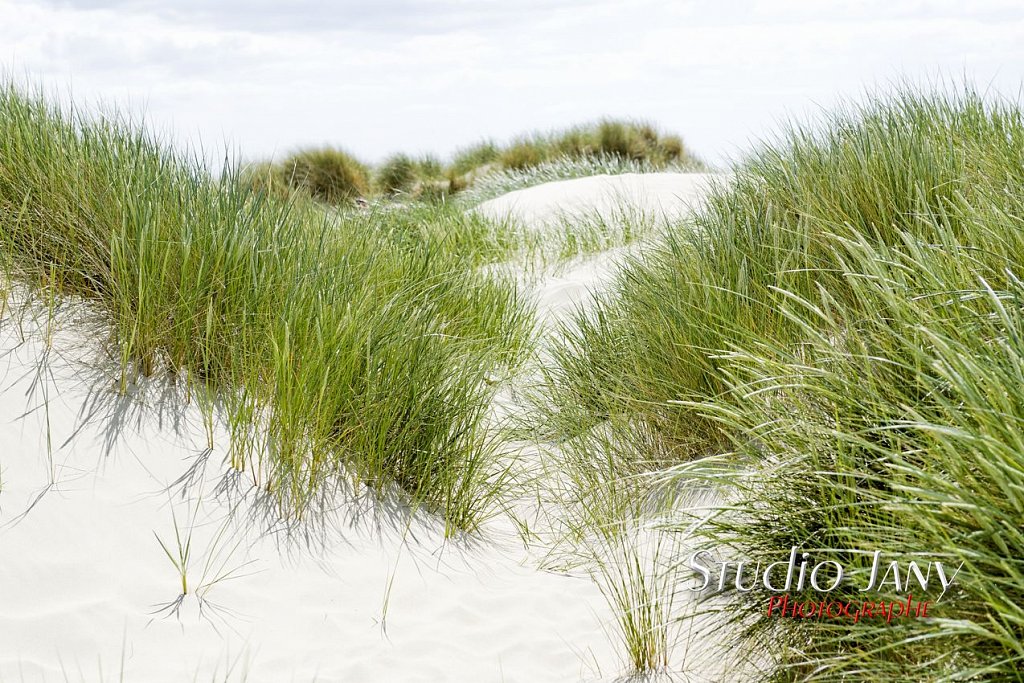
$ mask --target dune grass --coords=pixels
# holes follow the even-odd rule
[[[486,140],[456,151],[447,164],[432,155],[393,154],[376,166],[364,163],[345,151],[329,147],[299,150],[278,163],[264,161],[246,165],[242,177],[254,190],[267,192],[278,197],[300,194],[332,205],[347,206],[355,199],[381,197],[388,199],[438,201],[469,189],[474,190],[468,201],[479,202],[507,191],[545,182],[597,174],[647,172],[674,169],[692,171],[708,170],[703,162],[686,149],[678,135],[663,133],[649,123],[610,119],[604,119],[594,123],[576,126],[560,131],[522,135],[505,145]]]
[[[839,111],[820,128],[793,127],[738,168],[731,184],[714,192],[706,209],[668,235],[660,247],[625,270],[614,292],[564,328],[548,377],[547,420],[552,435],[563,440],[571,473],[582,490],[650,472],[661,485],[677,486],[702,476],[732,482],[723,493],[731,503],[704,530],[710,542],[751,561],[774,562],[793,545],[863,571],[873,551],[965,563],[958,585],[924,618],[899,623],[769,619],[765,614],[766,591],[732,594],[731,609],[742,630],[722,635],[756,643],[775,661],[778,680],[955,680],[1021,680],[1024,660],[1024,540],[1020,523],[1024,486],[1024,384],[1020,373],[1024,363],[1024,119],[1017,104],[985,100],[973,92],[929,94],[910,90]],[[866,582],[861,574],[832,597],[853,597]]]
[[[615,617],[615,623],[609,627],[609,637],[619,649],[626,670],[646,674],[669,671],[673,664],[672,656],[680,624],[675,611],[676,593],[671,540],[665,532],[631,529],[605,530],[593,536],[584,546],[591,576]]]
[[[626,671],[644,676],[671,671],[676,664],[672,657],[677,643],[681,624],[676,611],[679,543],[677,533],[660,528],[656,515],[649,515],[650,502],[632,482],[623,479],[587,487],[578,476],[582,473],[567,468],[556,451],[551,465],[558,471],[541,485],[565,486],[568,490],[554,491],[555,534],[543,566],[558,571],[586,575],[597,586],[613,618],[604,625],[609,639],[617,649]]]
[[[440,174],[440,164],[428,159],[425,164],[405,154],[396,154],[385,160],[376,174],[376,179],[380,189],[386,193],[394,194],[410,192],[416,183],[423,178],[435,177]]]
[[[449,170],[460,176],[476,171],[481,168],[496,163],[501,153],[500,147],[493,140],[484,140],[458,150],[453,155],[449,164]]]
[[[452,166],[453,172],[464,173],[465,191],[459,196],[465,203],[478,203],[508,192],[548,182],[605,174],[646,173],[664,171],[695,172],[708,171],[708,166],[685,147],[678,135],[661,133],[649,123],[605,119],[592,124],[580,125],[561,131],[520,136],[503,148],[486,142],[457,156]],[[473,169],[461,170],[474,155],[486,160]]]
[[[327,204],[344,207],[351,206],[355,200],[367,197],[376,190],[369,167],[345,151],[329,147],[300,149],[278,162],[262,161],[246,164],[236,172],[242,185],[253,192],[265,194],[279,200],[286,200],[292,197],[315,200]]]
[[[0,251],[9,277],[53,296],[83,296],[103,307],[125,389],[141,375],[157,375],[182,384],[201,405],[211,426],[215,409],[230,426],[232,463],[274,496],[286,516],[301,516],[330,488],[352,479],[384,492],[398,487],[412,504],[442,514],[450,534],[477,526],[500,492],[501,472],[493,471],[493,444],[481,423],[493,389],[485,378],[517,363],[528,343],[533,318],[512,283],[478,268],[506,253],[506,243],[482,221],[446,206],[363,213],[326,211],[299,196],[284,201],[267,192],[254,192],[232,167],[214,179],[194,157],[176,152],[140,128],[114,118],[99,119],[51,105],[9,84],[0,91]]]
[[[325,147],[300,150],[286,157],[279,165],[279,170],[289,187],[306,192],[313,198],[332,204],[343,204],[356,198],[366,196],[371,190],[371,175],[369,169],[348,152],[335,148]]]
[[[238,172],[240,182],[247,186],[254,193],[266,195],[278,200],[287,200],[294,195],[309,197],[308,193],[290,184],[288,179],[280,166],[267,161],[243,165]]]
[[[522,170],[563,158],[612,157],[619,159],[647,163],[656,168],[677,164],[694,165],[699,161],[686,150],[680,136],[662,133],[649,123],[624,120],[604,119],[594,123],[572,127],[566,130],[547,133],[536,133],[519,137],[499,152],[498,160],[504,169]]]

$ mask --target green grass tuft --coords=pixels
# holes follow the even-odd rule
[[[473,528],[494,506],[503,476],[482,421],[493,389],[487,375],[515,365],[526,351],[533,319],[512,282],[478,267],[507,257],[511,238],[481,219],[444,205],[362,212],[331,212],[300,194],[282,200],[275,192],[253,191],[252,183],[230,167],[216,180],[194,157],[176,152],[136,126],[58,108],[9,84],[0,89],[0,252],[11,278],[43,291],[92,299],[105,313],[124,387],[146,374],[182,383],[200,402],[210,425],[215,404],[232,431],[232,464],[277,498],[283,515],[301,517],[330,489],[353,479],[384,493],[398,489],[409,503],[441,514],[450,533]],[[343,153],[295,156],[295,166],[309,165],[304,181],[333,197],[348,191],[333,183],[354,167]]]
[[[371,187],[370,173],[367,167],[345,151],[332,148],[318,148],[298,151],[284,159],[280,164],[279,172],[289,187],[306,192],[315,199],[334,204],[342,204],[369,194]]]
[[[453,174],[460,176],[467,174],[489,164],[496,162],[501,153],[497,144],[490,140],[486,140],[456,151],[448,167]]]
[[[564,158],[575,159],[602,157],[645,163],[657,169],[674,166],[700,167],[702,163],[685,148],[679,136],[661,133],[649,123],[607,119],[592,124],[573,127],[563,131],[546,134],[537,133],[519,138],[503,150],[498,157],[504,169],[521,170]]]
[[[396,154],[386,160],[377,172],[376,178],[378,186],[383,193],[393,195],[411,193],[419,179],[417,166],[412,158],[404,154]]]
[[[960,585],[930,611],[936,618],[899,623],[771,620],[764,615],[765,592],[734,593],[731,604],[741,638],[758,644],[777,661],[776,678],[787,680],[948,680],[952,679],[1019,680],[1024,669],[1024,540],[1019,519],[1024,508],[1024,376],[1024,119],[1017,104],[985,100],[969,90],[956,94],[930,95],[910,91],[839,112],[821,128],[793,127],[738,168],[729,186],[717,189],[704,211],[671,231],[659,247],[626,269],[613,292],[565,328],[548,375],[547,425],[565,444],[583,486],[606,485],[638,474],[669,471],[658,478],[678,486],[701,474],[733,482],[724,493],[731,504],[705,527],[710,541],[764,567],[792,546],[863,569],[876,547],[910,560],[913,555],[964,563]],[[857,597],[853,583],[832,597]],[[721,473],[723,461],[737,468],[733,477]]]
[[[302,150],[275,164],[264,162],[252,164],[244,170],[244,179],[255,190],[283,198],[296,192],[330,204],[345,206],[355,199],[377,196],[407,200],[438,201],[472,187],[482,180],[491,188],[512,182],[544,182],[544,178],[570,168],[569,177],[606,172],[647,172],[669,169],[706,170],[705,165],[687,150],[678,136],[661,133],[650,124],[608,119],[554,133],[522,136],[503,148],[491,141],[483,141],[456,152],[448,164],[431,155],[416,157],[402,153],[394,154],[372,170],[346,152],[331,148]]]

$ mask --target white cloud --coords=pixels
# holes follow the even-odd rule
[[[810,4],[794,0],[756,1],[741,4],[710,2],[487,2],[390,0],[382,3],[279,2],[71,2],[36,4],[0,0],[0,62],[10,71],[56,87],[72,83],[77,98],[144,105],[149,119],[214,148],[228,138],[252,157],[307,144],[334,143],[373,160],[398,149],[446,152],[483,136],[506,137],[535,127],[546,128],[610,114],[646,117],[679,131],[699,151],[715,159],[734,152],[788,111],[799,112],[903,75],[913,78],[962,75],[1015,94],[1023,76],[1019,36],[1024,35],[1024,13],[1008,2],[959,3],[900,0]]]

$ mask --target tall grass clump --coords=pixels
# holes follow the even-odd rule
[[[375,172],[376,189],[386,196],[428,200],[438,198],[461,188],[451,173],[446,172],[440,160],[430,155],[415,157],[399,153],[387,158]]]
[[[685,171],[705,171],[708,166],[685,147],[680,136],[661,132],[650,123],[605,119],[594,123],[575,126],[561,131],[539,132],[521,136],[503,146],[487,141],[458,152],[447,168],[455,189],[467,188],[474,202],[495,196],[504,188],[518,189],[535,184],[590,175],[664,171],[669,169]]]
[[[407,194],[411,192],[419,178],[415,161],[406,154],[398,154],[390,157],[383,163],[377,173],[377,182],[380,189],[387,194]]]
[[[649,123],[606,119],[591,124],[576,126],[562,131],[524,135],[504,146],[485,140],[457,151],[446,165],[432,155],[415,156],[403,153],[394,154],[372,169],[343,150],[328,147],[299,150],[278,163],[265,162],[252,164],[244,168],[243,177],[254,190],[284,197],[290,194],[302,194],[326,203],[343,206],[358,198],[381,197],[388,199],[439,201],[486,180],[488,193],[503,185],[516,184],[520,186],[599,173],[653,172],[670,168],[693,171],[706,170],[706,166],[685,147],[679,136],[660,132]]]
[[[790,546],[845,565],[851,578],[827,599],[861,601],[872,551],[880,548],[891,559],[964,563],[956,585],[922,619],[862,620],[772,619],[766,615],[767,591],[734,592],[730,604],[740,628],[728,635],[760,644],[776,663],[776,679],[1021,680],[1024,660],[1024,537],[1019,520],[1024,504],[1024,383],[1024,284],[1024,119],[1017,104],[986,100],[968,89],[958,93],[926,94],[909,90],[840,111],[819,127],[793,127],[738,168],[729,186],[716,189],[704,210],[666,236],[660,248],[625,270],[615,292],[566,329],[549,376],[548,417],[552,432],[566,440],[570,466],[602,482],[656,470],[662,483],[680,484],[713,466],[719,483],[723,461],[737,468],[724,492],[729,503],[706,527],[708,542],[762,567],[788,555]],[[891,584],[871,594],[871,600],[896,599]],[[823,598],[810,591],[790,596],[797,602]]]
[[[728,396],[699,407],[733,434],[733,452],[755,469],[732,489],[732,508],[712,520],[706,532],[718,543],[755,562],[770,563],[792,546],[842,563],[851,580],[826,597],[830,600],[905,602],[908,592],[931,603],[930,619],[789,621],[762,618],[749,625],[745,636],[780,654],[780,679],[875,680],[882,676],[906,680],[1020,680],[1024,626],[1024,536],[1019,520],[1024,497],[1024,391],[1021,384],[1024,353],[1024,283],[1017,279],[1021,258],[979,258],[974,250],[1024,249],[1024,240],[1003,231],[1024,228],[1021,222],[995,212],[977,226],[970,242],[953,237],[934,243],[904,232],[904,243],[890,248],[862,242],[842,245],[853,252],[844,271],[859,305],[798,297],[782,311],[802,321],[806,334],[801,347],[777,343],[737,344],[723,367]],[[910,586],[897,591],[891,583],[864,595],[874,550],[884,551],[883,561],[943,562],[951,572],[964,563],[951,590],[942,596],[932,572],[928,591],[904,577]],[[767,590],[735,597],[731,607],[738,619],[765,612]],[[790,599],[807,602],[824,597],[809,590]],[[768,455],[770,467],[756,464]]]
[[[266,161],[244,164],[238,172],[240,181],[251,189],[254,193],[267,195],[280,200],[286,200],[292,195],[299,191],[290,185],[280,166]]]
[[[313,198],[332,204],[343,204],[356,198],[366,196],[371,191],[371,176],[368,168],[349,153],[339,149],[327,147],[301,150],[290,155],[280,162],[279,172],[289,187],[306,192]]]
[[[504,169],[521,170],[564,158],[576,159],[592,157],[613,157],[618,159],[646,163],[658,169],[670,166],[701,167],[701,162],[686,149],[678,135],[662,133],[649,123],[610,119],[604,119],[592,124],[576,126],[562,131],[547,133],[536,133],[518,138],[501,150],[498,159]]]
[[[490,164],[495,163],[500,155],[500,149],[496,143],[490,140],[485,140],[456,151],[449,164],[449,170],[455,174],[461,176],[478,170]]]
[[[487,374],[515,364],[525,349],[531,318],[511,283],[481,272],[480,264],[501,258],[505,243],[482,223],[444,206],[342,215],[296,195],[287,200],[254,190],[232,167],[215,180],[195,157],[175,152],[139,127],[116,118],[94,118],[7,85],[0,89],[0,252],[16,280],[52,293],[89,298],[105,311],[115,355],[120,359],[122,390],[142,375],[157,375],[182,384],[209,413],[219,404],[232,433],[232,462],[278,502],[283,515],[302,516],[333,487],[354,480],[384,493],[398,489],[410,502],[441,514],[450,533],[474,527],[494,502],[501,479],[482,420],[492,391]]]
[[[680,621],[677,613],[678,535],[641,518],[643,503],[631,487],[607,487],[598,494],[578,502],[569,509],[560,511],[559,536],[546,561],[547,568],[559,571],[585,572],[598,588],[613,616],[605,628],[610,640],[617,647],[626,670],[641,677],[669,670],[673,664],[672,656],[678,640]]]

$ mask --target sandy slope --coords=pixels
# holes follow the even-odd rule
[[[724,175],[703,173],[652,173],[642,174],[603,175],[548,183],[512,192],[482,203],[475,210],[495,220],[511,219],[538,230],[555,228],[564,221],[599,219],[612,222],[626,218],[636,221],[658,223],[679,218],[698,206],[712,185],[723,180]],[[543,322],[555,322],[570,314],[575,307],[587,300],[591,292],[601,290],[616,274],[618,262],[628,249],[616,248],[580,260],[557,272],[548,273],[538,284],[524,279],[525,284],[533,286],[539,317]]]
[[[302,529],[291,535],[263,535],[258,502],[233,494],[211,495],[226,473],[221,448],[212,452],[198,481],[186,488],[173,484],[202,458],[207,443],[198,412],[150,395],[143,401],[164,401],[164,413],[112,396],[99,358],[72,334],[56,338],[41,376],[37,367],[46,352],[39,329],[26,329],[29,340],[19,345],[12,324],[4,327],[0,402],[3,481],[0,543],[0,680],[63,680],[63,668],[72,680],[97,680],[100,665],[107,680],[118,680],[122,656],[128,681],[208,680],[237,661],[237,681],[248,664],[248,681],[432,680],[571,680],[592,675],[585,662],[596,656],[604,671],[616,671],[602,632],[603,604],[589,582],[521,567],[524,556],[511,536],[493,538],[475,548],[444,547],[441,533],[422,520],[406,533],[396,511],[366,501],[359,519],[352,504],[343,504],[326,529]],[[151,614],[180,594],[180,580],[154,534],[176,553],[174,518],[183,536],[192,528],[192,592],[228,571],[236,575],[209,588],[204,608],[193,593],[183,601],[179,618]],[[382,626],[388,585],[393,577],[384,630]],[[220,429],[215,442],[222,446],[227,438]],[[48,425],[53,452],[47,455]]]
[[[555,182],[511,192],[481,204],[478,209],[482,214],[498,219],[511,217],[533,226],[550,225],[565,217],[588,214],[595,211],[604,216],[614,216],[624,205],[643,214],[673,219],[683,215],[704,196],[710,184],[721,175],[700,173],[652,173],[642,174],[602,175]]]
[[[473,545],[445,543],[428,519],[419,518],[407,529],[393,504],[339,493],[322,526],[271,530],[249,482],[224,463],[225,431],[216,425],[212,453],[196,407],[151,386],[134,387],[126,398],[113,393],[113,364],[72,317],[88,314],[81,306],[68,306],[50,344],[44,320],[0,322],[0,681],[116,681],[147,681],[564,681],[614,678],[622,666],[608,637],[612,616],[595,585],[586,579],[539,571],[508,523],[498,520]],[[575,210],[608,207],[608,187],[646,206],[680,212],[698,198],[707,178],[661,175],[573,180],[518,192],[490,203],[496,211],[505,206],[540,226],[561,198]],[[539,286],[542,314],[556,317],[613,269],[586,263]],[[184,543],[190,532],[189,593],[174,612],[182,581],[160,544],[177,553],[176,528]]]

